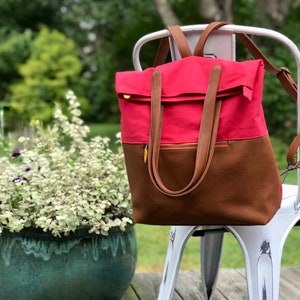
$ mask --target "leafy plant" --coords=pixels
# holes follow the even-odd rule
[[[18,69],[21,79],[10,86],[11,93],[10,104],[10,117],[14,119],[18,119],[22,126],[32,119],[38,119],[47,124],[51,119],[52,113],[55,102],[61,103],[66,90],[66,86],[75,87],[81,84],[82,80],[80,77],[81,65],[74,42],[58,31],[49,29],[44,25],[32,42],[30,56]],[[79,102],[83,104],[83,109],[87,109],[87,100],[79,97]]]
[[[66,96],[69,106],[70,119],[63,113],[58,105],[55,110],[53,123],[45,130],[35,121],[34,132],[31,136],[23,136],[18,139],[19,147],[5,156],[0,158],[1,171],[0,176],[0,233],[5,229],[15,233],[27,227],[40,228],[44,231],[50,232],[55,236],[67,235],[82,226],[88,227],[90,232],[107,235],[112,227],[118,227],[124,231],[127,224],[132,224],[130,197],[122,151],[113,152],[109,147],[109,139],[97,136],[89,140],[85,139],[89,130],[80,117],[81,113],[77,99],[73,92],[69,91]]]

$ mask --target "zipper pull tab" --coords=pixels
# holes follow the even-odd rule
[[[144,147],[144,156],[143,157],[144,163],[147,163],[148,153],[148,144],[145,144]]]

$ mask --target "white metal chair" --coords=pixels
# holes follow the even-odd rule
[[[230,231],[238,241],[242,249],[244,256],[249,300],[271,299],[276,300],[279,296],[279,288],[281,260],[284,243],[290,231],[300,219],[299,200],[299,180],[297,185],[283,185],[283,194],[281,207],[269,223],[263,226],[218,226],[172,226],[170,234],[170,239],[158,299],[163,300],[172,299],[173,292],[175,287],[181,259],[185,245],[189,238],[196,234],[201,235],[201,270],[204,295],[208,300],[211,296],[216,282],[221,254],[224,231]],[[300,85],[299,81],[300,73],[300,54],[298,48],[289,38],[275,31],[261,28],[235,25],[225,25],[216,31],[208,40],[205,47],[205,53],[212,53],[221,58],[235,60],[235,33],[243,33],[261,36],[275,39],[288,49],[294,58],[297,66],[298,106],[298,120],[300,120]],[[135,70],[142,70],[140,62],[140,50],[145,43],[168,36],[170,31],[162,30],[144,36],[136,43],[133,53],[133,61]],[[181,26],[187,38],[192,50],[199,36],[207,25]],[[170,47],[173,60],[181,58],[171,38]],[[300,121],[298,121],[298,133],[300,130]]]

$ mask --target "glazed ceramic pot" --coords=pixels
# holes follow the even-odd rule
[[[0,299],[29,300],[45,299],[77,300],[94,299],[111,300],[120,299],[129,286],[135,270],[137,252],[135,235],[133,226],[129,226],[124,233],[118,229],[112,230],[108,236],[89,234],[84,228],[67,237],[56,238],[46,233],[30,229],[16,233],[3,232],[0,236]]]

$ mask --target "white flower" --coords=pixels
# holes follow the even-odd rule
[[[75,94],[69,90],[66,95],[69,105],[70,119],[57,106],[55,110],[53,124],[45,130],[39,126],[39,122],[35,122],[35,134],[29,137],[19,137],[19,150],[8,152],[8,157],[0,157],[0,233],[5,229],[13,232],[21,230],[25,227],[33,227],[40,228],[44,231],[50,231],[54,236],[67,235],[80,226],[88,226],[91,232],[107,235],[112,227],[118,227],[123,231],[128,224],[132,224],[130,196],[122,151],[114,152],[109,148],[109,138],[97,136],[90,140],[86,139],[89,129],[80,118],[81,112]]]

